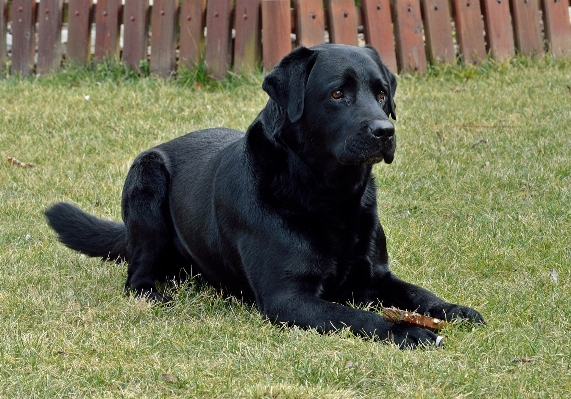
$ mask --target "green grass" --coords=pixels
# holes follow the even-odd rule
[[[114,66],[103,66],[94,71],[71,70],[56,76],[36,79],[0,78],[0,352],[0,396],[8,398],[94,397],[346,398],[434,398],[469,397],[502,398],[568,398],[571,385],[571,60],[534,59],[517,59],[500,65],[488,62],[478,67],[438,66],[422,77],[400,76],[397,98],[398,147],[394,164],[375,166],[380,216],[388,236],[393,269],[405,279],[427,287],[449,300],[475,307],[487,318],[488,325],[478,329],[454,324],[446,329],[445,348],[408,351],[354,337],[345,331],[329,335],[272,325],[252,307],[222,296],[207,287],[192,283],[172,289],[176,299],[172,307],[153,307],[122,294],[126,266],[103,263],[77,254],[59,244],[43,219],[43,208],[58,200],[70,201],[101,217],[120,219],[120,192],[128,167],[139,151],[196,129],[220,125],[245,130],[267,100],[260,87],[262,76],[234,77],[223,83],[212,83],[191,72],[171,81],[137,77]],[[7,156],[37,165],[27,169],[8,165]]]

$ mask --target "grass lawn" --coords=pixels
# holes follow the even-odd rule
[[[126,268],[80,255],[60,245],[44,221],[43,210],[56,200],[70,201],[99,216],[119,220],[121,188],[130,163],[140,151],[195,129],[218,126],[246,129],[267,100],[260,86],[262,77],[234,78],[223,84],[184,84],[185,78],[169,81],[133,77],[100,68],[95,72],[75,71],[37,79],[0,78],[0,359],[0,397],[13,398],[91,397],[270,398],[565,398],[571,395],[571,61],[545,58],[471,67],[438,67],[423,77],[401,76],[396,99],[398,147],[394,164],[375,166],[380,216],[387,235],[393,270],[406,280],[425,286],[446,299],[477,308],[489,322],[485,327],[448,326],[443,348],[411,351],[354,337],[345,330],[329,335],[272,325],[253,308],[192,282],[172,289],[176,299],[172,307],[153,307],[122,294]],[[24,169],[7,163],[8,156],[37,166]]]

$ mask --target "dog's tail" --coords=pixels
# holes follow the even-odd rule
[[[128,261],[126,230],[124,223],[111,221],[98,218],[83,211],[77,207],[68,203],[63,202],[59,202],[48,208],[45,212],[48,223],[57,233],[60,241],[66,246],[72,249],[92,257],[100,257],[105,260],[112,260],[117,262]]]

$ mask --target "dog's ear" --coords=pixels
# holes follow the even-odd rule
[[[387,115],[391,116],[396,121],[396,105],[394,101],[397,85],[397,81],[395,76],[386,66],[382,61],[379,54],[373,46],[367,45],[366,48],[370,50],[373,54],[373,58],[378,64],[385,79],[388,83],[390,87],[390,91],[389,95],[388,104]]]
[[[396,114],[396,105],[394,101],[397,85],[397,80],[394,74],[390,72],[386,66],[386,65],[382,64],[383,67],[385,71],[386,76],[388,77],[390,87],[391,95],[390,94],[389,108],[390,116],[395,120],[397,119]]]
[[[301,118],[304,107],[305,88],[309,74],[315,62],[316,56],[316,51],[303,47],[299,47],[283,58],[265,78],[262,85],[263,90],[280,106],[286,111],[291,122],[295,122]]]

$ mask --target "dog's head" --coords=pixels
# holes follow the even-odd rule
[[[389,119],[389,115],[396,120],[394,97],[397,83],[395,77],[382,62],[377,52],[371,47],[357,47],[342,45],[327,44],[309,48],[300,47],[289,54],[267,75],[263,83],[263,88],[269,95],[272,100],[285,110],[289,121],[300,129],[305,144],[311,146],[325,156],[332,156],[340,163],[346,165],[374,164],[383,160],[387,163],[391,163],[394,157],[396,142],[393,123]]]

